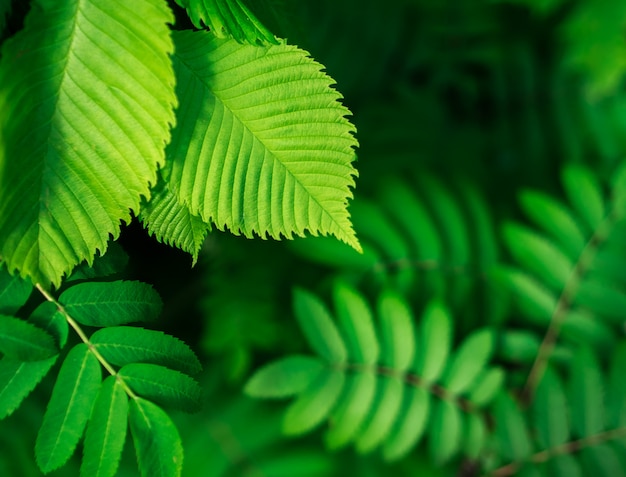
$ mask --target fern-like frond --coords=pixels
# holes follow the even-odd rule
[[[254,14],[247,5],[248,0],[176,0],[180,5],[186,9],[192,22],[196,28],[202,28],[203,24],[207,26],[213,34],[220,38],[231,37],[240,43],[246,42],[254,45],[273,44],[279,43],[275,36],[270,32]]]
[[[33,3],[23,31],[4,43],[0,65],[0,138],[0,253],[9,269],[44,285],[59,285],[62,277],[84,259],[91,263],[97,250],[104,251],[110,235],[119,236],[120,221],[130,221],[130,210],[138,212],[141,196],[149,196],[149,186],[156,181],[156,168],[164,162],[164,147],[170,136],[169,127],[174,121],[174,74],[168,55],[173,49],[167,25],[174,20],[165,1],[140,0],[130,5],[125,2],[104,0],[76,0],[65,2],[38,0]]]
[[[287,410],[284,419],[284,431],[288,434],[306,433],[328,418],[330,424],[326,434],[327,445],[334,449],[352,442],[361,454],[381,447],[386,460],[394,460],[404,455],[417,444],[424,434],[428,434],[431,454],[440,463],[462,453],[476,457],[486,442],[486,423],[480,409],[489,403],[501,387],[504,376],[502,370],[487,366],[493,347],[493,332],[487,329],[477,331],[462,342],[457,352],[452,350],[452,320],[443,305],[432,303],[424,313],[423,322],[416,331],[413,314],[407,304],[397,293],[386,291],[378,299],[376,324],[366,300],[360,293],[345,283],[337,282],[334,288],[335,309],[340,317],[339,328],[321,300],[308,292],[296,290],[294,297],[294,309],[304,334],[318,356],[309,358],[293,356],[263,367],[249,380],[245,390],[249,395],[266,398],[281,398],[293,395],[297,397]],[[474,436],[482,436],[479,441],[464,442],[461,435],[470,430]]]
[[[204,221],[249,237],[256,233],[262,237],[303,236],[307,230],[314,234],[331,234],[356,248],[360,249],[350,222],[347,206],[356,173],[351,163],[355,158],[354,128],[345,117],[349,111],[339,103],[340,94],[331,87],[332,80],[320,71],[322,66],[309,58],[306,52],[285,44],[263,47],[240,44],[233,40],[218,39],[206,32],[174,32],[176,47],[174,63],[178,81],[177,91],[181,106],[178,111],[178,123],[167,152],[173,166],[167,178],[179,201],[189,206],[191,213],[200,215]]]
[[[543,194],[527,191],[521,195],[521,206],[537,228],[510,222],[503,225],[503,239],[520,268],[504,268],[498,273],[510,286],[522,316],[533,323],[546,329],[545,337],[529,379],[527,391],[531,391],[540,380],[540,376],[560,336],[569,342],[590,344],[597,349],[605,349],[615,342],[614,325],[623,325],[624,317],[620,312],[626,303],[626,278],[617,265],[625,260],[622,246],[626,231],[626,211],[623,200],[626,189],[626,167],[622,166],[614,174],[612,184],[604,184],[589,170],[580,166],[567,166],[563,173],[563,186],[570,205],[565,205]]]

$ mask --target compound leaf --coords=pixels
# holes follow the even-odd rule
[[[101,327],[118,325],[133,322],[154,320],[159,314],[162,307],[162,302],[157,292],[148,284],[135,281],[116,281],[112,282],[88,282],[75,285],[65,291],[60,295],[59,300],[65,307],[67,311],[75,320],[84,325]]]
[[[101,371],[99,362],[89,350],[87,345],[80,343],[70,350],[61,367],[37,437],[35,451],[37,462],[43,472],[47,473],[61,466],[71,457],[82,434],[89,417],[101,383]]]
[[[176,99],[173,86],[175,79],[169,55],[173,48],[167,24],[175,20],[165,1],[137,0],[132,5],[120,0],[70,0],[65,2],[38,0],[33,3],[22,31],[4,43],[0,63],[0,129],[4,144],[0,151],[0,252],[9,267],[36,283],[59,285],[63,276],[85,259],[91,264],[97,250],[104,253],[110,236],[118,237],[121,221],[130,221],[130,211],[138,212],[141,196],[149,196],[149,185],[155,182],[157,169],[164,161],[164,146],[169,140]]]
[[[86,429],[83,457],[81,468],[81,476],[90,477],[113,477],[116,473],[122,453],[126,436],[128,413],[128,398],[119,380],[110,375],[102,384],[94,405],[90,419]]]
[[[102,356],[109,362],[117,366],[122,366],[132,363],[147,363],[156,364],[175,369],[188,374],[195,374],[201,371],[202,367],[196,355],[185,343],[174,337],[158,331],[132,327],[121,326],[101,329],[97,331],[90,337],[90,341]]]
[[[196,381],[190,377],[177,371],[172,370],[159,365],[139,363],[125,365],[119,370],[118,374],[136,394],[164,405],[190,412],[194,412],[200,409],[202,390]]]
[[[36,361],[46,359],[58,353],[57,347],[52,336],[44,330],[24,320],[17,318],[0,314],[0,350],[6,357],[23,361]]]
[[[332,235],[360,250],[347,210],[356,171],[351,163],[355,158],[354,128],[344,117],[350,112],[339,103],[340,95],[331,86],[332,80],[320,71],[321,66],[309,58],[306,52],[285,44],[262,47],[239,44],[235,41],[216,38],[208,32],[173,32],[176,46],[174,65],[177,75],[177,92],[181,106],[178,111],[178,120],[168,152],[172,165],[169,181],[172,190],[176,190],[180,201],[188,205],[192,214],[200,215],[204,221],[237,234],[282,237],[303,236],[308,229],[313,235]]]
[[[175,477],[181,475],[183,460],[183,448],[177,428],[167,414],[160,408],[151,402],[141,398],[137,398],[130,401],[129,420],[131,433],[136,451],[139,469],[142,477]]]

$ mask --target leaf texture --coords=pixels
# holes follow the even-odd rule
[[[230,36],[240,43],[245,42],[253,44],[278,43],[278,41],[270,31],[259,21],[243,0],[177,0],[178,3],[186,9],[192,22],[196,28],[202,28],[202,24],[208,26],[213,34],[220,38],[224,38]]]
[[[47,473],[63,465],[72,455],[78,442],[82,435],[101,383],[101,375],[100,364],[84,343],[80,343],[70,350],[59,372],[44,418],[42,425],[37,436],[35,451],[37,462],[42,471]]]
[[[0,313],[11,315],[17,312],[17,310],[25,304],[33,289],[32,284],[28,281],[15,276],[10,275],[0,260]]]
[[[86,282],[75,285],[66,290],[60,295],[59,300],[65,307],[67,312],[77,321],[83,325],[104,327],[125,324],[131,322],[155,320],[160,312],[163,304],[157,292],[148,284],[135,281],[116,281],[114,282]]]
[[[104,380],[101,386],[86,430],[81,471],[81,476],[98,477],[115,477],[123,449],[126,436],[128,413],[128,398],[119,381],[114,376],[110,376]]]
[[[0,350],[6,357],[23,361],[34,361],[46,359],[58,353],[53,337],[44,330],[32,324],[17,318],[0,314]]]
[[[202,367],[195,353],[182,341],[174,337],[161,332],[134,327],[121,326],[105,328],[97,331],[90,337],[90,341],[100,354],[109,362],[117,366],[122,366],[132,363],[146,363],[157,364],[191,374],[195,374],[201,371]]]
[[[181,475],[183,460],[183,447],[176,427],[167,414],[160,408],[151,402],[141,398],[137,398],[130,401],[129,422],[137,457],[141,477],[176,477]]]
[[[141,196],[149,196],[149,184],[155,182],[157,168],[164,162],[164,147],[169,139],[176,101],[173,85],[175,81],[169,54],[173,49],[167,25],[174,20],[164,1],[138,0],[131,4],[115,0],[74,0],[65,2],[38,0],[33,3],[23,31],[5,43],[0,64],[0,108],[4,113],[0,119],[0,252],[9,268],[36,282],[58,286],[63,276],[84,259],[91,263],[97,250],[105,252],[110,235],[119,236],[120,221],[130,221],[130,210],[138,212]]]
[[[360,250],[346,210],[356,172],[351,163],[355,158],[354,128],[345,117],[350,112],[338,102],[341,97],[331,86],[332,80],[320,71],[321,66],[309,58],[306,52],[285,44],[263,47],[239,44],[233,40],[221,40],[206,32],[173,32],[176,48],[174,63],[178,81],[177,92],[181,106],[178,111],[178,123],[172,134],[172,140],[167,152],[173,163],[168,182],[182,203],[188,204],[191,211],[221,229],[227,228],[237,234],[282,237],[303,236],[307,230],[314,234],[332,235]]]

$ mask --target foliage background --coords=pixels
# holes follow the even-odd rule
[[[445,190],[456,190],[458,183],[469,183],[483,194],[493,224],[525,220],[518,203],[519,192],[530,187],[557,198],[565,197],[560,182],[561,172],[567,164],[585,164],[604,182],[622,161],[626,138],[626,116],[624,88],[626,10],[619,1],[584,1],[388,0],[298,1],[278,0],[271,2],[280,14],[263,18],[276,34],[311,52],[334,79],[354,117],[360,143],[356,197],[376,203],[382,178],[399,179],[418,189],[419,177],[436,177]],[[151,240],[135,222],[124,229],[120,242],[130,256],[130,276],[154,284],[166,305],[159,328],[184,340],[200,352],[205,369],[203,379],[207,391],[205,408],[200,415],[176,415],[186,451],[184,475],[194,476],[417,475],[433,476],[474,475],[459,462],[438,468],[421,447],[399,462],[387,465],[377,454],[358,456],[351,448],[334,453],[324,451],[319,433],[290,440],[280,435],[281,404],[254,400],[243,396],[242,387],[254,369],[270,360],[308,349],[291,310],[291,292],[294,284],[327,297],[336,268],[324,263],[310,239],[282,242],[251,240],[218,232],[209,233],[195,268],[187,255]],[[0,425],[0,475],[40,476],[32,456],[32,446],[52,383],[45,380],[20,411]],[[464,308],[453,311],[459,340],[475,328],[489,324],[513,328],[521,326],[519,312],[485,313],[479,293],[471,292]],[[493,255],[511,263],[500,229],[496,227]],[[472,275],[471,267],[451,272],[455,264],[437,263],[436,268],[444,277]],[[126,449],[120,475],[136,475],[132,450]],[[50,475],[77,475],[77,460]],[[376,278],[367,274],[360,283],[365,291],[374,291]],[[415,293],[411,303],[420,310],[428,298]],[[400,276],[404,267],[421,271],[424,263],[397,266]],[[470,236],[475,224],[465,223]],[[395,263],[392,248],[389,266]],[[622,331],[613,331],[621,341]]]

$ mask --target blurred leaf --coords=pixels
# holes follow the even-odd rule
[[[391,368],[400,372],[406,371],[413,364],[416,345],[415,342],[415,334],[412,315],[408,306],[404,301],[397,293],[386,291],[379,296],[377,307],[382,338],[382,344],[383,352],[382,354],[383,364]]]
[[[326,366],[320,359],[306,356],[300,356],[294,355],[273,362],[256,371],[245,386],[245,393],[253,397],[270,398],[283,398],[298,394],[302,392],[322,373]]]

